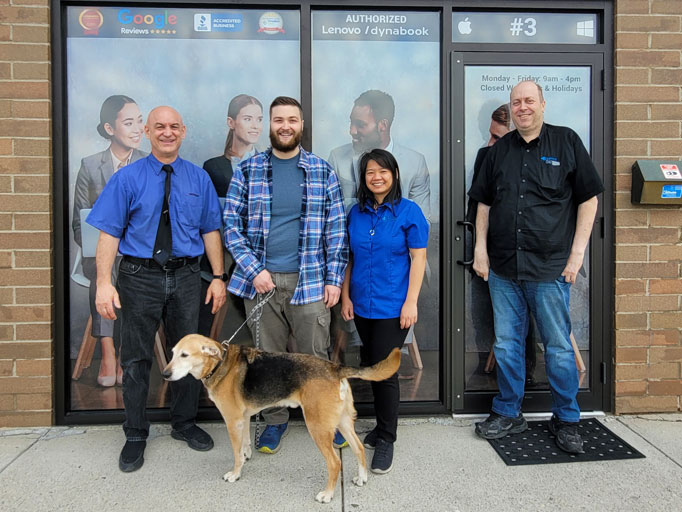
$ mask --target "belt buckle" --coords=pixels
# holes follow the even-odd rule
[[[174,270],[177,268],[176,266],[171,263],[173,263],[171,259],[169,259],[162,265],[161,269],[166,272]]]
[[[184,266],[186,263],[186,258],[182,257],[183,258],[178,258],[170,259],[163,265],[162,269],[165,271],[175,270],[180,268]]]

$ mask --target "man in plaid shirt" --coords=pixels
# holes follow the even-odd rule
[[[259,325],[252,319],[249,324],[255,343],[258,326],[260,347],[269,352],[286,352],[291,332],[296,351],[328,359],[330,310],[338,302],[348,257],[348,245],[342,192],[335,171],[326,161],[300,147],[303,128],[302,111],[299,101],[288,97],[277,97],[270,106],[270,139],[272,148],[243,161],[235,170],[228,190],[224,212],[226,245],[237,265],[227,289],[232,293],[244,297],[247,315],[254,309],[260,295],[276,289],[275,294],[264,307]],[[263,413],[267,425],[256,448],[263,453],[274,453],[279,450],[281,438],[287,433],[289,411],[285,407],[266,409]],[[337,431],[334,441],[339,448],[348,444]]]

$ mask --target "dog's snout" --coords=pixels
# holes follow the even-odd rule
[[[167,367],[161,372],[163,377],[163,378],[167,380],[171,377],[173,372]]]

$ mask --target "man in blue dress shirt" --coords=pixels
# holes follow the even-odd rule
[[[154,340],[159,324],[163,320],[168,344],[172,346],[187,334],[197,332],[200,288],[199,256],[206,250],[214,276],[205,298],[206,303],[213,299],[213,312],[217,311],[226,300],[221,239],[220,205],[214,188],[205,171],[177,155],[186,131],[179,112],[163,105],[151,111],[144,131],[152,146],[151,154],[127,166],[112,176],[93,207],[86,221],[101,231],[96,253],[97,275],[97,312],[105,318],[115,320],[117,308],[121,317],[121,362],[123,370],[123,395],[126,419],[123,426],[126,442],[119,459],[119,468],[126,473],[141,468],[150,425],[145,410],[154,351]],[[172,437],[186,442],[193,449],[204,451],[213,448],[212,438],[195,424],[201,382],[189,376],[171,384],[171,411]],[[118,251],[123,255],[116,288],[111,281],[111,269]]]

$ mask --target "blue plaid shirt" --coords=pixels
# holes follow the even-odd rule
[[[295,306],[323,300],[325,284],[341,287],[348,259],[348,245],[342,192],[335,171],[326,161],[301,148],[298,166],[304,170],[305,184],[302,199],[298,249],[299,267],[299,279],[291,301]],[[225,224],[225,244],[237,264],[227,289],[233,294],[251,299],[257,294],[251,281],[265,269],[265,248],[270,226],[272,195],[272,171],[271,158],[272,150],[268,149],[242,162],[236,168],[228,189],[223,217]]]

